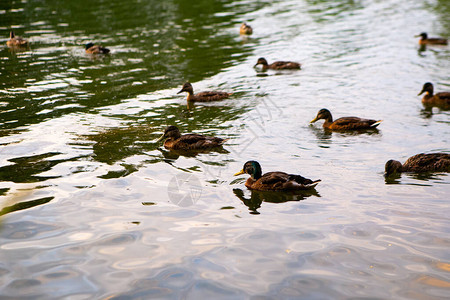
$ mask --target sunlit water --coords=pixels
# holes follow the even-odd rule
[[[383,176],[384,163],[391,157],[402,161],[418,152],[449,151],[449,112],[438,109],[424,110],[417,94],[425,81],[433,82],[437,91],[450,90],[450,47],[432,47],[420,52],[415,35],[425,30],[431,35],[450,36],[449,1],[201,1],[173,1],[110,1],[100,4],[77,0],[67,4],[15,2],[0,5],[0,42],[4,46],[11,28],[31,41],[31,47],[22,53],[0,48],[0,184],[2,216],[0,231],[0,298],[43,299],[69,297],[74,299],[127,298],[239,299],[252,297],[325,299],[360,297],[403,299],[442,299],[450,294],[450,239],[449,178],[447,174],[405,175],[386,182]],[[264,171],[280,170],[322,180],[315,191],[296,195],[250,192],[243,186],[246,176],[232,177],[250,159],[259,160]],[[195,132],[229,138],[223,150],[191,156],[169,152],[156,142],[167,124],[177,125],[183,132]],[[325,107],[336,117],[351,115],[384,120],[378,130],[356,134],[324,132],[320,123],[309,125],[319,109]],[[176,94],[187,79],[192,82],[195,90],[219,89],[234,93],[229,100],[186,107],[185,95]],[[259,73],[252,67],[261,55],[270,60],[294,60],[304,64],[301,71]],[[82,45],[90,41],[100,42],[112,50],[109,57],[86,56]],[[240,37],[237,30],[244,20],[255,28],[252,37]]]

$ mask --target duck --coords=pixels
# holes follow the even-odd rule
[[[28,41],[19,36],[15,36],[14,32],[12,31],[10,31],[10,41],[9,39],[6,43],[8,47],[24,47],[28,46]]]
[[[198,134],[186,134],[182,135],[177,127],[173,125],[170,125],[165,128],[164,134],[159,138],[157,142],[164,140],[164,148],[172,150],[205,150],[213,148],[222,146],[228,139],[224,139],[216,137],[206,136]]]
[[[319,110],[317,116],[309,123],[313,123],[320,119],[324,119],[323,128],[331,130],[353,130],[370,129],[375,128],[379,125],[382,120],[365,119],[357,117],[341,117],[334,121],[330,112],[328,109],[323,108],[323,109]]]
[[[418,173],[429,172],[450,172],[450,154],[446,153],[427,153],[429,154],[420,153],[408,158],[404,164],[398,161],[392,159],[386,162],[385,167],[385,175],[388,176],[395,173],[410,172]]]
[[[93,54],[106,54],[110,53],[110,51],[109,49],[93,43],[88,43],[85,45],[85,49],[86,53]]]
[[[246,180],[245,186],[249,189],[263,191],[290,191],[310,189],[315,187],[321,180],[313,180],[305,178],[300,175],[288,174],[284,172],[277,171],[273,172],[269,172],[262,175],[261,166],[257,161],[252,160],[245,163],[241,171],[240,171],[233,175],[236,176],[246,173],[252,176]]]
[[[251,26],[246,23],[243,23],[240,28],[240,34],[243,35],[251,35],[253,32],[253,30]]]
[[[432,83],[430,82],[426,82],[423,86],[423,87],[421,91],[418,95],[418,96],[424,93],[426,93],[425,94],[422,99],[422,103],[425,105],[438,106],[446,106],[450,107],[450,92],[441,92],[434,94],[434,88]]]
[[[179,94],[183,92],[187,92],[188,93],[187,100],[189,102],[207,102],[221,100],[227,98],[233,94],[229,93],[220,91],[206,91],[195,94],[194,93],[191,83],[187,82],[182,86],[182,89],[176,94]]]
[[[428,38],[428,37],[427,33],[423,32],[421,34],[414,36],[417,37],[421,37],[420,41],[419,39],[419,44],[422,45],[446,45],[448,44],[448,40],[444,38]]]
[[[276,61],[270,64],[269,65],[267,61],[264,57],[260,57],[254,67],[261,65],[263,70],[271,69],[275,70],[292,69],[301,69],[301,64],[296,62],[286,61]]]

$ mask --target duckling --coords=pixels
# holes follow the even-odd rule
[[[171,125],[166,127],[163,135],[159,138],[157,142],[166,139],[164,143],[164,147],[168,149],[179,150],[202,150],[209,149],[222,146],[228,139],[222,139],[222,138],[206,136],[198,134],[187,134],[181,135],[180,130],[175,126]]]
[[[247,179],[245,186],[249,189],[264,191],[286,191],[301,190],[313,188],[321,181],[320,179],[313,181],[310,179],[305,178],[299,175],[288,174],[283,172],[269,172],[262,175],[261,166],[257,161],[247,161],[244,165],[242,170],[233,175],[235,176],[240,175],[245,173],[250,175],[251,177]]]
[[[286,61],[276,61],[270,64],[268,64],[267,60],[262,57],[257,60],[257,62],[254,67],[261,65],[263,70],[271,69],[275,70],[290,69],[301,69],[301,64],[296,62]]]
[[[370,129],[375,128],[379,125],[382,120],[363,119],[356,117],[343,117],[338,119],[333,122],[333,119],[330,111],[324,108],[319,111],[317,115],[310,123],[313,123],[320,119],[324,119],[325,121],[323,125],[324,129],[335,130],[351,130]]]
[[[433,84],[429,82],[428,82],[423,85],[423,87],[421,91],[418,95],[425,93],[425,94],[422,99],[422,103],[425,105],[438,106],[446,106],[450,107],[450,92],[441,92],[434,94],[433,93],[434,91]]]
[[[450,172],[450,154],[446,153],[431,153],[427,154],[421,153],[422,154],[417,154],[407,159],[405,163],[402,166],[401,162],[394,160],[390,160],[386,162],[385,167],[385,172],[386,176],[396,173],[407,172],[421,173],[422,172]]]
[[[420,41],[419,39],[419,44],[422,45],[447,45],[448,43],[447,39],[443,38],[428,38],[428,37],[427,33],[423,32],[421,34],[414,36],[417,37],[421,37]]]
[[[240,28],[240,34],[243,35],[251,35],[253,32],[253,30],[251,26],[245,23],[243,23]]]
[[[183,92],[188,92],[187,101],[198,102],[205,102],[221,100],[227,98],[232,94],[230,93],[218,91],[206,91],[195,94],[194,93],[191,83],[187,82],[183,85],[182,89],[176,94],[179,94]]]
[[[15,36],[14,32],[12,31],[10,31],[10,41],[9,39],[6,43],[8,47],[24,47],[28,46],[28,41],[19,36]]]
[[[85,49],[86,53],[93,54],[106,54],[110,53],[110,50],[107,48],[103,47],[99,45],[95,45],[94,43],[88,43],[85,45]]]

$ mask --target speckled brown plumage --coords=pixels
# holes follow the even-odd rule
[[[14,32],[12,31],[10,31],[10,41],[9,39],[6,43],[8,47],[27,47],[28,45],[28,41],[19,36],[15,36]]]
[[[251,26],[245,23],[243,23],[240,28],[240,34],[245,35],[251,35],[253,32],[253,30]]]
[[[434,94],[434,88],[432,83],[428,82],[426,83],[425,83],[421,91],[418,95],[425,93],[425,94],[422,99],[422,103],[426,106],[437,106],[446,108],[450,108],[450,92],[441,92]]]
[[[269,65],[267,61],[265,58],[261,57],[261,59],[260,57],[255,65],[255,67],[261,65],[263,70],[270,69],[276,70],[291,69],[301,69],[301,64],[296,62],[286,61],[277,61],[270,64]]]
[[[92,43],[89,43],[85,45],[85,49],[86,53],[93,54],[106,54],[110,53],[110,50],[107,48],[103,47],[99,45],[96,45]]]
[[[427,33],[424,32],[420,34],[415,37],[421,37],[420,41],[419,39],[419,44],[422,45],[446,45],[448,44],[448,40],[444,38],[434,38],[436,37],[430,38],[429,39]]]
[[[206,136],[198,134],[187,134],[181,135],[180,130],[175,126],[171,125],[167,126],[163,135],[158,141],[165,139],[164,147],[168,149],[179,150],[202,150],[209,149],[221,146],[228,139],[224,139],[216,137]]]
[[[422,153],[413,156],[407,159],[403,166],[399,161],[393,160],[389,160],[385,165],[385,172],[387,176],[394,173],[409,172],[421,173],[424,172],[450,172],[450,154],[446,153],[432,153],[426,154]]]
[[[244,165],[243,169],[239,172],[235,174],[235,176],[246,173],[252,176],[246,180],[245,186],[250,189],[264,191],[288,191],[310,189],[315,187],[321,180],[317,180],[313,181],[310,179],[305,178],[299,175],[289,174],[282,172],[269,172],[262,175],[261,168],[260,164],[255,161],[247,161]]]
[[[194,93],[192,85],[188,82],[186,82],[183,86],[182,88],[177,94],[184,92],[188,92],[187,101],[192,102],[205,102],[216,101],[221,100],[227,98],[233,94],[229,93],[220,91],[206,91],[195,94]]]
[[[329,110],[325,109],[321,109],[318,113],[316,117],[309,123],[313,123],[320,119],[324,119],[323,127],[330,130],[358,130],[376,128],[380,124],[381,120],[364,119],[357,117],[343,117],[338,119],[334,121],[331,114]]]

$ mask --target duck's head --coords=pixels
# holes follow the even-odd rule
[[[184,92],[188,92],[189,94],[193,94],[193,88],[191,84],[192,83],[187,82],[185,83],[184,84],[182,88],[177,94]]]
[[[386,162],[385,167],[385,175],[388,176],[395,173],[401,173],[402,169],[402,165],[401,162],[394,160],[390,160]]]
[[[259,179],[262,175],[261,167],[259,163],[256,161],[247,161],[244,165],[242,170],[233,175],[235,176],[240,175],[245,173],[250,175],[253,179]]]
[[[262,65],[268,65],[268,63],[266,59],[262,57],[260,57],[257,61],[256,65],[255,63],[255,68],[256,66],[261,64]]]
[[[310,123],[313,123],[319,120],[319,119],[323,119],[331,121],[332,120],[332,116],[329,110],[324,108],[318,111],[317,116],[312,120],[311,119]]]
[[[94,47],[94,43],[90,42],[91,43],[88,43],[85,45],[85,49],[88,49],[92,47],[93,45]]]
[[[428,36],[427,33],[423,32],[421,33],[420,34],[415,36],[416,37],[422,37],[420,38],[424,40],[427,39]]]
[[[176,139],[180,137],[181,135],[180,131],[179,130],[176,126],[172,125],[170,125],[166,127],[166,128],[163,135],[156,141],[159,142],[167,138],[172,138]]]
[[[429,82],[428,82],[424,84],[422,89],[420,93],[417,95],[420,95],[424,93],[425,92],[429,93],[427,94],[433,95],[433,84]]]

